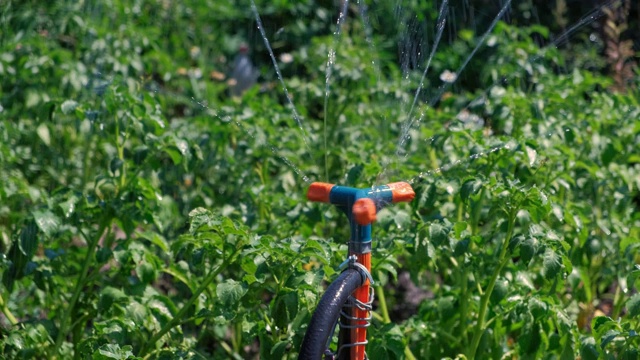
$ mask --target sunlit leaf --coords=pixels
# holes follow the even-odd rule
[[[38,227],[45,235],[49,237],[53,235],[57,230],[60,225],[60,221],[58,217],[48,210],[37,210],[32,213],[35,221]]]
[[[104,360],[108,359],[121,360],[125,360],[133,356],[132,348],[129,344],[121,348],[118,344],[103,344],[93,355],[93,359]]]
[[[544,253],[543,258],[543,272],[544,276],[548,279],[553,279],[557,275],[558,275],[560,271],[562,266],[561,257],[553,249],[547,248]]]
[[[79,105],[76,101],[72,100],[65,100],[61,105],[61,111],[65,114],[69,114],[75,110],[78,106]]]
[[[51,144],[51,137],[49,129],[46,124],[40,124],[42,125],[38,126],[37,131],[38,135],[43,142],[48,146]]]

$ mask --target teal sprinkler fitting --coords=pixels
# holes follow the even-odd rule
[[[351,233],[350,243],[361,249],[367,248],[370,249],[371,237],[371,225],[376,219],[377,212],[386,206],[387,204],[404,201],[410,201],[415,197],[415,193],[409,184],[404,182],[395,183],[368,188],[356,188],[316,182],[311,184],[307,196],[309,200],[334,204],[346,215],[349,221]]]

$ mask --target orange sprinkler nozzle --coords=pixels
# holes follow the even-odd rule
[[[399,202],[409,202],[414,199],[415,193],[410,184],[403,182],[398,182],[389,184],[388,185],[392,191],[393,201],[394,203]]]
[[[376,208],[375,204],[373,200],[369,198],[362,198],[355,201],[352,210],[354,217],[357,223],[364,226],[373,223],[377,217],[376,212]]]
[[[315,182],[310,185],[307,195],[308,200],[317,202],[321,202],[330,203],[330,195],[331,189],[336,185],[327,183],[319,182]]]

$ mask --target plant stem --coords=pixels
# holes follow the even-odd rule
[[[482,205],[484,198],[485,191],[484,186],[480,191],[480,193],[478,201],[473,203],[472,207],[472,201],[470,201],[470,213],[471,227],[472,235],[477,235],[480,227],[478,227],[482,209]]]
[[[404,350],[404,354],[406,359],[409,360],[416,360],[416,358],[411,351],[409,347],[410,346],[406,346]]]
[[[0,306],[2,309],[3,314],[4,314],[11,324],[11,325],[15,325],[18,324],[18,320],[16,318],[12,313],[8,307],[8,303],[5,303],[5,302],[1,295],[0,296]]]
[[[390,319],[387,306],[386,301],[384,294],[384,289],[379,285],[375,286],[376,294],[378,298],[379,306],[382,318],[383,324],[387,324],[391,323],[391,319]],[[411,360],[417,360],[413,354],[408,346],[404,350],[404,354],[406,359]]]
[[[379,321],[384,323],[384,319],[383,319],[382,315],[381,315],[376,312],[372,312],[372,315],[375,320]]]
[[[613,310],[611,316],[614,320],[618,318],[621,312],[623,304],[624,304],[624,295],[619,284],[616,287],[616,289],[613,301]]]
[[[478,320],[474,329],[474,335],[472,341],[471,346],[468,350],[468,356],[469,360],[475,359],[475,356],[480,340],[485,329],[485,319],[488,308],[490,297],[495,285],[496,281],[509,259],[507,256],[509,242],[512,236],[515,224],[515,215],[516,211],[512,210],[509,214],[508,221],[508,229],[504,240],[499,258],[499,264],[495,269],[485,290],[482,296],[479,311]]]
[[[143,347],[138,356],[142,357],[146,360],[150,354],[148,353],[158,340],[173,328],[181,323],[183,317],[195,302],[203,291],[208,287],[222,270],[226,268],[227,262],[223,261],[219,266],[210,272],[201,284],[195,291],[187,302],[179,311],[161,330],[151,337]]]
[[[75,309],[75,305],[79,298],[82,291],[86,284],[86,280],[90,265],[93,261],[96,248],[100,238],[107,231],[107,237],[110,230],[110,221],[105,221],[100,228],[98,235],[94,239],[90,240],[85,237],[85,240],[89,241],[86,257],[85,257],[82,268],[69,304],[61,319],[58,334],[55,342],[54,349],[55,353],[51,358],[57,358],[58,352],[67,334],[68,328],[68,324],[71,318],[71,314]]]
[[[219,343],[221,346],[230,357],[234,357],[235,353],[233,349],[224,341],[222,341]]]
[[[242,345],[242,323],[240,322],[236,322],[234,335],[231,340],[232,341],[233,349],[235,353],[240,353]]]
[[[431,164],[431,167],[433,171],[435,171],[439,169],[439,164],[435,150],[434,151],[433,147],[430,147],[428,153]]]
[[[468,290],[468,279],[467,270],[463,263],[462,265],[462,272],[460,282],[461,282],[460,301],[460,328],[462,333],[461,338],[466,344],[467,338],[467,322],[468,300],[467,292]]]
[[[387,303],[386,305],[386,300],[382,286],[378,285],[379,286],[375,286],[377,298],[378,298],[379,306],[383,322],[383,323],[387,324],[392,322],[391,321],[388,312]]]
[[[120,144],[120,136],[119,121],[117,118],[115,124],[116,125],[115,138],[115,144],[117,149],[118,157],[122,162],[122,166],[120,170],[120,182],[119,187],[120,185],[119,191],[122,191],[126,183],[126,164],[124,161],[124,147],[126,139],[126,135],[122,140],[122,144]]]

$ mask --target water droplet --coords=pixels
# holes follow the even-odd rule
[[[446,70],[440,74],[440,80],[446,83],[454,83],[457,79],[457,74],[454,72],[449,71],[451,70]]]

